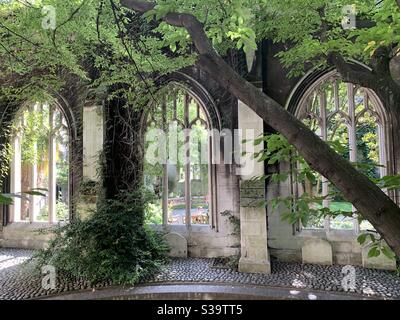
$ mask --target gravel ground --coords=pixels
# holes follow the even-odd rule
[[[303,265],[299,263],[272,262],[272,275],[260,275],[239,273],[232,270],[211,267],[214,259],[201,259],[189,258],[187,259],[174,259],[153,279],[149,279],[149,283],[174,282],[229,283],[252,285],[259,285],[330,291],[337,292],[344,291],[341,285],[343,277],[342,266],[331,266]],[[83,280],[57,277],[57,290],[43,290],[40,277],[34,276],[30,267],[22,264],[33,255],[33,250],[7,249],[0,248],[0,299],[25,299],[41,297],[57,293],[62,293],[70,291],[91,289],[90,285]],[[355,293],[372,296],[396,299],[400,299],[400,279],[392,272],[375,270],[356,267],[356,286]],[[111,285],[110,283],[104,283],[96,287],[99,288]]]

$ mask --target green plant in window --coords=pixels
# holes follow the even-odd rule
[[[145,223],[150,224],[160,225],[163,224],[163,212],[161,204],[161,202],[155,202],[148,202],[145,208]]]

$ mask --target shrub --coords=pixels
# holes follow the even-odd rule
[[[168,248],[161,236],[147,227],[143,224],[144,206],[140,197],[128,196],[122,196],[117,200],[108,200],[98,205],[98,209],[86,220],[75,219],[70,224],[53,229],[54,237],[47,249],[41,251],[33,258],[38,268],[44,265],[51,265],[55,267],[58,273],[64,273],[87,280],[93,285],[103,281],[111,281],[115,284],[134,284],[144,280],[154,274],[166,260],[165,255]]]

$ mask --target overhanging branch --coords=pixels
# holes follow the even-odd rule
[[[205,33],[203,28],[203,24],[194,16],[190,14],[169,13],[164,16],[163,20],[167,23],[172,26],[185,28],[189,33],[191,37],[193,42],[200,54],[206,54],[215,53],[212,45],[210,40]],[[155,5],[154,3],[140,1],[134,0],[120,0],[121,5],[125,7],[140,13],[145,13],[149,11],[154,9]]]
[[[328,56],[328,61],[331,65],[335,66],[341,75],[344,81],[353,83],[365,87],[372,88],[374,81],[374,77],[371,71],[359,67],[354,64],[347,62],[343,57],[343,56],[338,53],[329,53]]]

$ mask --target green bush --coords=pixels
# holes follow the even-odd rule
[[[65,273],[77,277],[81,277],[93,284],[105,281],[111,281],[115,284],[134,284],[144,280],[155,273],[166,260],[165,256],[168,247],[160,235],[143,225],[144,205],[140,199],[133,196],[124,196],[117,200],[108,200],[103,202],[88,220],[82,220],[76,219],[66,226],[54,228],[55,237],[50,243],[48,248],[39,252],[33,259],[39,268],[44,265],[51,265],[55,267],[58,273]]]

